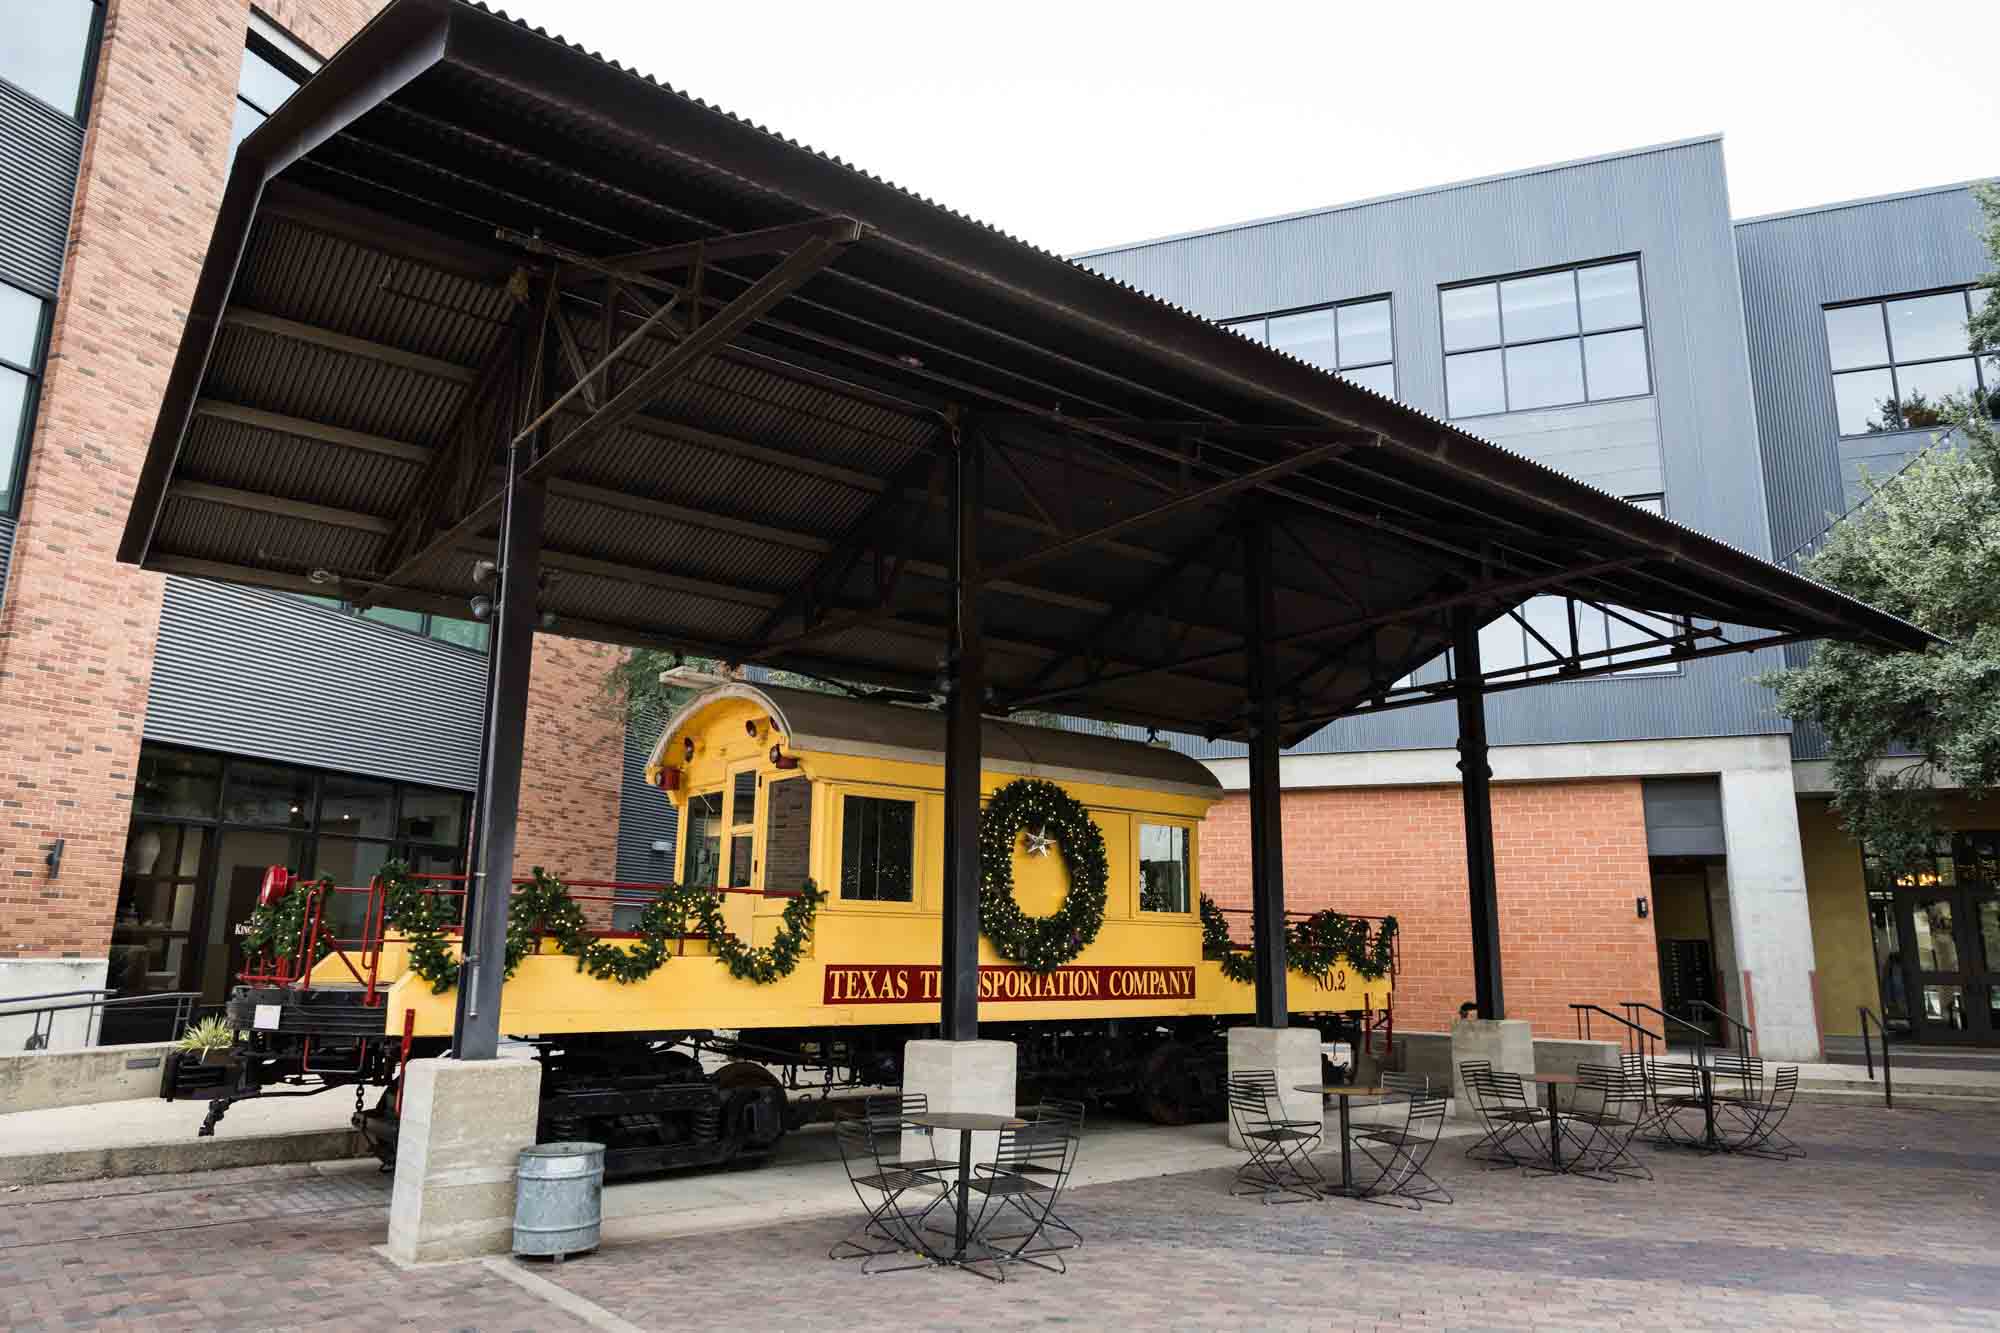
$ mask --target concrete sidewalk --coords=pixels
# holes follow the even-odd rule
[[[196,1137],[208,1106],[202,1101],[129,1100],[0,1115],[0,1186],[193,1171],[353,1157],[365,1149],[352,1127],[353,1091],[334,1089],[314,1096],[257,1098],[234,1105],[212,1138]]]

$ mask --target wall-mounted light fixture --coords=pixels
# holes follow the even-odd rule
[[[1649,916],[1649,903],[1647,897],[1641,896],[1636,899],[1637,918],[1644,919]]]
[[[65,839],[58,836],[46,850],[45,863],[49,872],[49,878],[53,880],[59,877],[65,844]]]

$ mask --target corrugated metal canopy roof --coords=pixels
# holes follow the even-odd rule
[[[1288,742],[1343,713],[1426,698],[1397,683],[1447,645],[1451,606],[1494,620],[1533,592],[1557,592],[1656,616],[1661,658],[1731,651],[1728,626],[1916,650],[1928,639],[1914,627],[1017,240],[534,30],[458,0],[396,0],[243,144],[236,160],[120,552],[145,567],[462,615],[497,526],[495,463],[516,430],[561,392],[571,396],[536,439],[551,479],[544,602],[562,632],[921,690],[936,681],[951,530],[939,478],[955,432],[978,431],[988,460],[982,544],[988,671],[997,702],[1220,735],[1242,735],[1247,668],[1241,535],[1249,523],[1274,537],[1275,644]],[[627,349],[605,399],[646,384],[641,411],[611,421],[578,374],[621,343]],[[766,290],[789,293],[730,338],[732,310]],[[1571,634],[1569,674],[1613,664]],[[809,249],[833,261],[793,287]],[[721,238],[791,227],[764,247]]]

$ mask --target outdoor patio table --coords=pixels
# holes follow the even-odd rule
[[[963,1262],[968,1240],[968,1208],[972,1161],[973,1134],[977,1132],[993,1132],[1024,1127],[1027,1121],[1014,1117],[995,1114],[963,1112],[927,1112],[905,1116],[907,1123],[929,1129],[959,1132],[959,1162],[957,1178],[954,1249],[944,1262],[956,1264]]]
[[[1547,1100],[1548,1104],[1551,1164],[1558,1171],[1565,1170],[1561,1152],[1561,1133],[1558,1104],[1558,1090],[1565,1086],[1575,1087],[1579,1081],[1575,1074],[1547,1073],[1538,1073],[1529,1076],[1530,1080],[1548,1088]]]
[[[1349,1141],[1350,1099],[1354,1097],[1380,1097],[1393,1090],[1377,1086],[1323,1085],[1294,1085],[1294,1090],[1336,1097],[1338,1101],[1341,1177],[1333,1192],[1347,1195],[1351,1189],[1351,1146]]]

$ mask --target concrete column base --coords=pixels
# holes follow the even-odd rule
[[[518,1152],[536,1142],[541,1067],[537,1062],[509,1059],[474,1061],[436,1058],[411,1061],[406,1071],[387,1246],[388,1255],[401,1263],[423,1263],[510,1252]]]
[[[1263,1028],[1243,1026],[1227,1030],[1227,1073],[1232,1077],[1242,1071],[1260,1069],[1275,1070],[1283,1117],[1318,1121],[1324,1117],[1324,1101],[1319,1095],[1294,1091],[1297,1084],[1321,1084],[1325,1080],[1321,1058],[1321,1034],[1309,1027]],[[1243,1146],[1233,1115],[1228,1124],[1229,1145],[1239,1148]]]
[[[903,1092],[926,1094],[930,1111],[1011,1115],[1017,1110],[1017,1051],[1013,1042],[992,1040],[914,1040],[905,1044]],[[959,1157],[959,1132],[939,1130],[929,1139],[914,1133],[905,1135],[901,1155],[911,1158],[932,1154],[951,1161]],[[997,1133],[974,1134],[973,1161],[991,1161],[997,1146]]]
[[[1468,1018],[1456,1020],[1451,1028],[1451,1074],[1453,1097],[1453,1115],[1454,1119],[1478,1121],[1477,1099],[1466,1085],[1461,1067],[1463,1061],[1486,1060],[1495,1072],[1512,1072],[1526,1076],[1535,1073],[1535,1047],[1531,1024],[1525,1020],[1485,1020]]]

